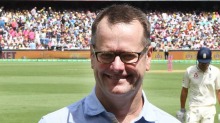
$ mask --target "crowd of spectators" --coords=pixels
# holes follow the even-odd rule
[[[191,12],[185,12],[187,13],[179,12],[174,12],[170,13],[162,12],[157,12],[147,13],[149,19],[152,26],[151,29],[152,31],[151,36],[152,44],[156,50],[163,50],[166,45],[169,49],[176,50],[195,50],[200,48],[201,47],[208,47],[211,49],[220,49],[220,16],[218,12],[209,12],[203,11],[197,12],[193,11]]]
[[[55,50],[60,49],[60,50],[83,49],[89,49],[89,43],[91,35],[91,25],[93,21],[98,13],[98,11],[80,10],[56,10],[51,7],[46,7],[40,8],[34,7],[29,10],[4,10],[4,7],[0,7],[0,39],[1,45],[3,49],[27,49],[42,50],[40,49]],[[171,50],[191,50],[198,49],[202,46],[208,47],[212,49],[220,49],[220,14],[216,11],[203,11],[197,12],[193,11],[189,12],[185,12],[177,11],[173,12],[167,11],[159,12],[161,11],[146,11],[147,16],[151,24],[151,39],[154,50],[163,50],[166,45]]]
[[[36,7],[30,10],[18,10],[2,11],[0,19],[0,41],[3,49],[49,49],[56,50],[57,48],[61,48],[61,50],[68,49],[89,49],[89,43],[91,32],[91,25],[96,15],[94,12],[86,11],[76,11],[72,10],[56,11],[51,8],[53,7],[39,9]]]

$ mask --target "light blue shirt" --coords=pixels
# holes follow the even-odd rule
[[[96,96],[95,92],[93,89],[92,93],[83,99],[79,101],[61,109],[43,116],[39,123],[118,123],[118,122],[114,114],[107,112]],[[144,91],[142,91],[143,94],[144,104],[143,108],[139,116],[130,123],[179,123],[181,122],[169,114],[156,107],[150,103],[148,101],[145,95]]]

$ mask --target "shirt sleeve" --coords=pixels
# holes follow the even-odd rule
[[[184,74],[182,82],[182,87],[189,88],[189,81],[190,83],[189,74],[188,70],[189,72],[188,68]]]
[[[217,68],[216,74],[217,73],[215,82],[215,86],[216,90],[219,90],[220,88],[220,70]]]

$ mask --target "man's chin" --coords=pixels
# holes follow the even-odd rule
[[[111,94],[116,95],[123,95],[127,94],[133,90],[134,89],[126,89],[123,87],[117,87],[113,88],[110,92]]]

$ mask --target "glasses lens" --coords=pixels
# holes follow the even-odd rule
[[[139,57],[137,53],[122,53],[120,56],[121,60],[126,63],[134,63],[138,61],[138,57]]]
[[[98,61],[100,61],[102,63],[110,63],[114,60],[115,56],[116,55],[112,52],[101,52],[97,54]]]

